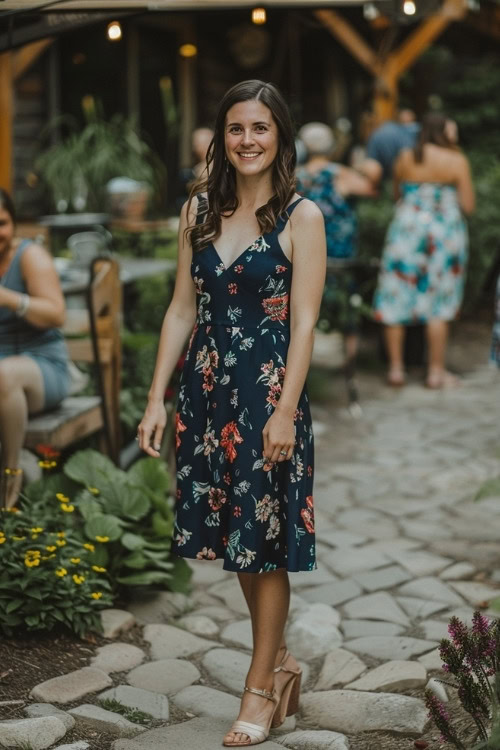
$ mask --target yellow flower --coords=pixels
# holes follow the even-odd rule
[[[92,592],[91,595],[92,598],[96,600],[97,600],[101,599],[103,595],[102,592]]]
[[[67,575],[67,570],[64,568],[58,568],[55,572],[56,575],[61,578]]]
[[[45,530],[41,527],[34,527],[29,530],[33,533],[41,533]]]
[[[40,559],[37,557],[26,557],[24,561],[26,566],[28,567],[32,567],[37,566],[40,564]]]
[[[39,535],[37,534],[31,534],[31,538],[32,540],[36,540],[37,539]]]
[[[65,531],[59,531],[61,532],[57,532],[57,536],[60,538],[64,538],[66,533]]]
[[[73,512],[75,509],[74,505],[65,503],[61,503],[60,507],[63,511],[68,512]]]
[[[27,550],[25,554],[28,556],[40,557],[41,553],[39,550]]]
[[[100,573],[104,573],[106,572],[106,568],[95,565],[93,565],[92,568],[95,572]]]
[[[92,552],[95,550],[95,546],[93,544],[89,543],[84,543],[83,546],[86,549]]]
[[[53,468],[57,466],[57,462],[52,460],[53,461],[47,460],[39,460],[38,465],[43,469],[49,469]]]
[[[0,544],[2,544],[6,542],[6,538],[4,537],[0,537]]]
[[[53,545],[50,545],[45,547],[45,549],[49,552],[54,552],[57,548],[57,547]]]
[[[60,547],[64,546],[66,545],[66,541],[61,539],[57,539],[59,540],[56,540],[56,545]]]
[[[110,540],[108,536],[95,536],[97,542],[103,543],[107,542]]]
[[[75,584],[79,584],[78,585],[84,582],[85,580],[85,576],[81,575],[74,574],[72,577]]]
[[[26,539],[26,537],[24,536],[14,536],[16,535],[12,536],[12,539],[16,541],[22,541]]]
[[[75,558],[71,558],[70,561],[72,564],[76,564],[80,563],[80,558],[78,557],[73,557]]]
[[[68,497],[62,493],[57,493],[56,496],[57,499],[62,502],[69,502],[69,497]]]
[[[88,487],[88,489],[92,494],[97,495],[99,494],[99,492],[98,488],[92,487]]]

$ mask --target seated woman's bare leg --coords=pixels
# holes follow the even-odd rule
[[[0,500],[0,504],[11,508],[15,503],[20,490],[21,478],[18,472],[20,451],[22,447],[29,413],[39,411],[43,408],[44,400],[44,386],[42,373],[34,360],[25,356],[13,356],[0,360],[0,441],[2,452],[2,480],[3,496]],[[10,472],[5,474],[6,468]]]

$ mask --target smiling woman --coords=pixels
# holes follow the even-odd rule
[[[223,557],[225,569],[236,572],[252,618],[254,651],[238,719],[223,741],[227,747],[254,745],[266,740],[271,725],[277,726],[297,710],[301,672],[295,659],[288,653],[283,635],[289,607],[288,571],[316,569],[313,509],[313,434],[305,382],[325,275],[326,253],[323,217],[315,205],[294,193],[295,144],[291,119],[285,101],[273,84],[247,80],[228,91],[221,103],[207,157],[206,179],[196,186],[182,212],[179,233],[179,264],[174,295],[164,320],[148,407],[138,430],[141,448],[157,457],[166,419],[162,396],[187,337],[191,335],[181,381],[176,421],[177,503],[173,549],[182,557],[211,560]]]

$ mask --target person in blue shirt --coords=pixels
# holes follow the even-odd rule
[[[359,168],[372,182],[375,186],[384,180],[392,178],[392,171],[394,163],[402,150],[414,147],[420,132],[420,125],[416,122],[415,113],[411,110],[406,109],[399,112],[398,121],[388,121],[376,128],[369,138],[366,147],[365,158]]]

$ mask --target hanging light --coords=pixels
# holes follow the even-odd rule
[[[363,12],[364,18],[368,20],[368,21],[372,21],[376,19],[381,15],[379,11],[373,2],[363,4]]]
[[[179,54],[183,57],[188,58],[197,56],[198,51],[196,45],[189,43],[184,43],[179,49]]]
[[[405,15],[411,16],[415,15],[417,9],[415,0],[404,0],[403,7],[403,11]]]
[[[121,40],[122,36],[122,31],[121,24],[117,21],[113,21],[108,24],[107,29],[107,37],[109,41],[117,41]]]
[[[257,25],[261,25],[265,24],[267,20],[267,16],[265,8],[261,7],[257,7],[252,10],[252,22]]]

